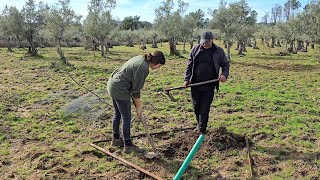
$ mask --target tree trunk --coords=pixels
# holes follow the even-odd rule
[[[13,52],[12,47],[9,45],[7,49],[8,52]]]
[[[194,48],[193,47],[193,40],[191,40],[190,43],[190,49]]]
[[[242,48],[243,52],[247,52],[246,45],[246,43],[244,42],[242,42]]]
[[[133,42],[131,37],[127,39],[127,45],[126,46],[130,47],[134,47]]]
[[[92,45],[91,50],[95,51],[96,50],[95,47],[95,43],[93,39],[92,41]]]
[[[240,42],[238,40],[237,45],[237,46],[235,50],[239,50],[240,48]]]
[[[291,40],[290,43],[290,47],[288,49],[288,53],[291,53],[296,54],[296,52],[297,54],[296,49],[294,45],[295,40]]]
[[[66,44],[67,47],[71,47],[71,45],[70,40],[67,39],[65,40]]]
[[[293,41],[290,41],[290,45],[288,49],[288,53],[293,53]]]
[[[35,44],[33,40],[33,36],[29,36],[27,39],[28,43],[29,41],[28,54],[31,54],[33,56],[37,56],[38,55],[37,51],[37,47],[36,49]]]
[[[201,37],[202,36],[198,36],[198,45],[200,43]]]
[[[107,42],[104,41],[103,43],[105,48],[105,54],[104,59],[107,60],[107,53],[109,50],[109,46],[108,48]]]
[[[314,49],[315,49],[315,44],[313,43],[311,43],[311,48]]]
[[[278,47],[281,47],[281,44],[279,39],[278,39],[276,44],[277,44]]]
[[[228,61],[231,61],[231,47],[232,43],[230,42],[225,43],[227,44],[227,57]]]
[[[267,47],[270,47],[270,43],[268,38],[266,41]]]
[[[105,52],[104,43],[102,41],[100,45],[101,51],[101,55],[104,59],[105,57]]]
[[[248,38],[247,41],[247,46],[249,47],[253,47],[251,42],[251,38]]]
[[[109,42],[108,40],[106,46],[107,52],[109,52],[109,48],[113,48],[111,41],[112,43],[111,39]]]
[[[141,42],[140,48],[141,50],[145,50],[146,49],[146,45],[142,39]]]
[[[109,52],[109,49],[110,47],[112,48],[112,46],[110,45],[110,43],[107,42],[105,45],[106,54]],[[110,46],[109,46],[110,45]],[[106,55],[107,56],[107,55]]]
[[[294,39],[293,44],[293,54],[297,54],[297,49],[295,41],[296,42]]]
[[[32,47],[31,45],[31,55],[33,56],[37,56],[38,55],[37,51],[38,52],[37,48],[33,45]]]
[[[18,48],[22,48],[22,44],[21,39],[19,35],[17,35],[18,44],[19,44]]]
[[[271,48],[275,48],[275,38],[273,37],[271,37]]]
[[[254,42],[253,49],[259,49],[259,47],[257,47],[257,42],[255,38],[254,37]]]
[[[8,37],[7,40],[7,51],[9,52],[13,52],[10,40],[10,37]]]
[[[238,55],[245,55],[243,54],[244,48],[244,42],[238,42]]]
[[[183,43],[183,52],[185,53],[186,52],[185,48],[186,44],[186,40],[184,40]]]
[[[306,41],[305,53],[306,52],[308,52],[309,41]]]
[[[157,43],[155,38],[153,38],[153,42],[151,47],[154,48],[158,48]]]
[[[174,55],[179,56],[180,55],[178,51],[176,49],[175,41],[172,37],[169,41],[170,55]]]
[[[297,51],[304,51],[303,42],[304,41],[298,40],[297,43]]]
[[[63,64],[67,64],[67,61],[61,48],[61,40],[59,39],[57,40],[56,41],[56,47],[57,53],[58,53]]]

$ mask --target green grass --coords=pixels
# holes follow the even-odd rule
[[[39,48],[40,57],[25,56],[26,49],[15,49],[11,54],[0,48],[0,143],[0,176],[9,179],[13,176],[19,179],[29,179],[36,178],[85,179],[89,177],[112,177],[117,175],[122,178],[130,174],[134,177],[140,177],[128,167],[122,165],[117,161],[90,147],[90,142],[110,137],[112,110],[107,111],[107,119],[93,122],[81,118],[81,114],[65,115],[60,109],[74,99],[88,93],[85,89],[75,84],[62,69],[54,48]],[[313,49],[306,53],[300,53],[288,56],[276,56],[280,48],[270,49],[260,44],[260,50],[247,49],[246,56],[238,57],[233,48],[229,80],[221,85],[220,92],[216,93],[210,114],[209,129],[226,126],[230,132],[250,136],[254,144],[252,154],[257,164],[254,168],[259,179],[306,179],[319,178],[319,158],[320,144],[320,65]],[[168,45],[164,43],[164,47],[158,48],[166,54],[167,63],[158,70],[150,71],[142,95],[145,116],[152,132],[160,131],[182,126],[191,126],[195,123],[189,90],[171,91],[177,102],[171,102],[162,92],[163,88],[182,86],[186,60],[190,52],[180,54],[185,58],[169,56]],[[66,56],[75,69],[69,68],[70,75],[88,89],[106,92],[106,84],[109,76],[115,69],[131,57],[143,53],[137,46],[132,48],[121,46],[114,46],[106,59],[101,58],[99,52],[86,51],[82,48],[63,48]],[[245,148],[216,153],[206,159],[193,158],[192,167],[185,174],[186,179],[196,179],[205,176],[210,179],[221,177],[232,179],[242,179],[249,178]],[[161,165],[133,155],[121,155],[126,159],[152,171],[164,178],[169,179],[174,176],[182,160],[167,160]],[[134,122],[132,126],[132,134],[144,132],[143,124]],[[136,142],[143,147],[150,147],[145,138]],[[111,105],[111,99],[106,94],[102,97]],[[165,141],[157,140],[157,146],[164,145]],[[169,140],[175,140],[175,136],[171,132]],[[55,170],[63,167],[67,172]],[[147,51],[155,50],[148,47]],[[177,49],[183,49],[180,44]],[[205,174],[211,171],[211,176]]]

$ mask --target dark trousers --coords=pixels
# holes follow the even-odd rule
[[[130,132],[131,114],[131,101],[129,100],[121,100],[113,99],[114,113],[112,125],[113,129],[113,137],[118,139],[119,137],[120,120],[122,117],[122,127],[123,137],[125,144],[127,144],[131,142],[130,136]]]
[[[214,88],[209,90],[200,90],[196,88],[198,87],[193,87],[195,88],[191,88],[191,93],[194,110],[196,116],[197,122],[198,127],[201,132],[205,132],[207,126],[209,115],[211,103],[212,103],[214,95]]]

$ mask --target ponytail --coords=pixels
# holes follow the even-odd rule
[[[152,57],[153,57],[151,53],[146,54],[148,53],[144,54],[144,59],[149,63],[151,61]]]
[[[145,54],[143,55],[145,60],[149,63],[151,63],[156,64],[154,65],[160,64],[164,65],[165,63],[165,58],[164,54],[160,51],[155,51],[152,53]]]

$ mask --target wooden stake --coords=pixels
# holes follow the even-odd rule
[[[141,172],[142,172],[151,177],[152,177],[157,180],[165,180],[160,177],[156,175],[155,175],[148,171],[128,161],[127,161],[124,159],[110,152],[105,149],[98,146],[92,143],[90,143],[90,147],[91,146],[97,149],[114,158],[117,159],[122,162],[140,171]]]
[[[249,163],[251,177],[254,177],[253,165],[252,156],[251,158],[250,148],[249,141],[247,137],[245,137],[247,151],[248,165]]]

